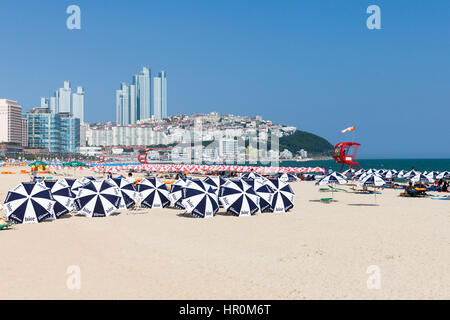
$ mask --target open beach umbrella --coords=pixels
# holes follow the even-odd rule
[[[170,201],[174,206],[175,208],[180,209],[185,209],[183,205],[182,204],[183,194],[183,190],[188,180],[186,179],[178,179],[176,182],[171,185],[170,191],[168,197]]]
[[[416,174],[409,179],[412,183],[429,184],[434,182],[434,180],[425,175],[421,174]]]
[[[384,172],[381,176],[387,179],[391,179],[396,177],[397,176],[397,172],[394,170],[388,170]]]
[[[183,191],[183,197],[182,204],[185,208],[187,212],[192,214],[194,217],[205,218],[212,217],[216,214],[219,209],[218,198],[215,189],[210,185],[200,180],[192,180],[188,181]]]
[[[423,174],[429,178],[433,180],[436,180],[438,175],[439,175],[439,172],[437,171],[429,171],[431,172],[423,173]]]
[[[411,178],[417,174],[421,173],[420,172],[413,170],[410,171],[402,175],[402,178],[407,178],[407,179]]]
[[[138,196],[138,194],[134,186],[134,183],[129,181],[125,178],[119,178],[121,177],[117,178],[111,178],[107,180],[109,182],[120,189],[122,200],[121,208],[125,208],[129,209],[135,206],[136,203],[135,200]]]
[[[142,199],[141,206],[149,208],[164,208],[170,205],[169,195],[169,191],[166,184],[165,184],[158,179],[153,177],[154,178],[147,178],[142,180],[136,185],[136,189],[139,194],[139,197]]]
[[[220,187],[226,183],[226,180],[220,176],[209,176],[204,179],[204,182],[210,185],[216,190],[216,194],[219,195]]]
[[[103,217],[108,216],[115,211],[121,208],[121,203],[122,199],[120,189],[109,182],[105,180],[98,180],[94,181],[91,181],[78,189],[75,200],[74,205],[76,211],[89,217]]]
[[[376,204],[376,193],[375,189],[376,187],[380,187],[386,184],[386,181],[378,175],[374,174],[372,174],[367,176],[364,179],[358,183],[358,186],[369,186],[374,187],[375,202]]]
[[[52,212],[51,220],[57,219],[73,210],[73,206],[75,195],[72,191],[70,186],[64,178],[60,180],[48,181],[44,181],[45,186],[50,189],[53,199],[54,197],[55,203]]]
[[[3,205],[5,214],[8,219],[17,223],[22,223],[26,224],[31,223],[38,223],[51,217],[55,202],[52,197],[50,189],[41,183],[27,182],[23,182],[8,192],[6,199]]]
[[[252,172],[248,172],[241,176],[241,179],[257,179],[259,178],[263,179],[265,178],[260,175],[256,173]]]
[[[352,168],[350,168],[342,172],[343,175],[347,177],[350,174],[352,177],[356,172],[356,170]]]
[[[316,182],[316,185],[320,185],[337,184],[347,184],[347,179],[337,172],[333,172],[333,173],[327,175],[320,180]]]
[[[222,203],[227,212],[229,212],[237,216],[250,216],[256,213],[259,209],[259,202],[260,198],[250,184],[247,183],[243,180],[229,180],[221,187],[219,195],[219,199]]]
[[[294,193],[289,184],[286,183],[278,179],[268,179],[268,184],[274,191],[273,198],[271,204],[270,212],[286,212],[290,210],[294,205]]]
[[[278,177],[281,181],[286,182],[290,182],[299,181],[299,179],[294,175],[290,173],[283,173],[278,176]]]
[[[267,182],[260,179],[242,179],[254,189],[256,193],[260,198],[259,204],[260,206],[260,211],[263,212],[271,212],[271,205],[274,195],[274,191],[273,189]]]
[[[81,177],[83,178],[76,179],[72,185],[71,190],[76,193],[77,190],[81,187],[82,187],[87,184],[93,181],[95,181],[95,178],[91,177]]]
[[[446,171],[445,171],[443,172],[442,172],[436,176],[436,179],[450,179],[450,172]]]

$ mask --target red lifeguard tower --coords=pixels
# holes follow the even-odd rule
[[[342,142],[335,145],[334,149],[333,158],[337,163],[342,164],[340,170],[341,172],[345,164],[349,165],[350,168],[353,168],[354,165],[358,167],[358,169],[361,169],[359,165],[356,161],[356,154],[358,149],[360,145],[359,143],[351,142]]]

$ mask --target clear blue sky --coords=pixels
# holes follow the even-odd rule
[[[449,139],[450,97],[450,1],[399,1],[341,1],[333,0],[253,1],[249,0],[205,1],[143,1],[88,0],[82,1],[33,1],[1,0],[0,7],[0,97],[18,100],[25,110],[40,105],[40,96],[49,96],[67,80],[71,80],[72,86],[81,85],[86,89],[86,118],[89,122],[115,120],[115,91],[122,81],[131,81],[131,76],[145,65],[151,66],[153,75],[161,69],[168,72],[168,114],[218,112],[245,115],[260,115],[267,119],[321,135],[333,144],[351,137],[340,133],[341,129],[354,124],[357,128],[356,140],[361,143],[360,156],[368,158],[450,157]],[[380,5],[382,30],[368,30],[366,26],[366,8],[372,4]],[[67,30],[66,25],[66,9],[71,3],[81,7],[81,30]]]

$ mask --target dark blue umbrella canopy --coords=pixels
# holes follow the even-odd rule
[[[136,189],[139,194],[142,200],[141,205],[148,208],[164,208],[170,205],[169,195],[169,191],[166,184],[165,184],[158,179],[153,177],[154,178],[148,178],[141,181],[137,184]]]
[[[274,193],[274,189],[265,181],[258,179],[241,179],[244,181],[249,184],[260,198],[259,204],[261,213],[262,212],[271,212],[271,204],[273,199]]]
[[[237,216],[249,216],[254,214],[260,210],[259,204],[260,198],[256,193],[252,186],[243,180],[229,180],[221,187],[219,195],[219,199],[222,203],[225,209],[229,212]]]
[[[50,189],[52,196],[55,201],[55,205],[54,205],[51,219],[56,219],[72,211],[75,195],[70,186],[64,178],[60,180],[44,181],[45,186]]]
[[[195,217],[203,218],[210,217],[214,216],[219,209],[218,199],[216,191],[212,186],[208,184],[203,181],[197,180],[192,180],[188,182],[183,190],[183,198],[182,203],[188,213],[190,213]]]
[[[53,209],[55,202],[51,194],[51,190],[41,183],[29,182],[25,182],[20,184],[8,192],[6,199],[3,206],[4,208],[5,214],[8,219],[17,223],[39,223],[46,219],[51,218]]]

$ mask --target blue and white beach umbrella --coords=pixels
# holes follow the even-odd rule
[[[260,198],[259,204],[260,206],[260,210],[262,213],[265,212],[271,212],[271,205],[274,195],[274,191],[267,182],[269,181],[267,179],[266,181],[259,179],[242,179],[252,187]]]
[[[197,180],[192,180],[188,182],[183,190],[183,197],[182,204],[185,208],[187,213],[191,213],[194,217],[205,218],[212,217],[216,214],[219,209],[218,197],[217,196],[216,191],[212,186],[208,184],[203,181]]]
[[[316,181],[316,185],[320,185],[337,184],[347,184],[347,179],[341,174],[337,172],[333,172],[333,173],[327,175],[317,182]]]
[[[182,204],[183,194],[183,190],[189,180],[185,179],[180,179],[171,185],[170,191],[168,197],[173,206],[178,209],[185,209],[183,205]]]
[[[25,182],[20,184],[8,192],[6,199],[3,206],[5,214],[8,219],[17,223],[22,223],[26,224],[31,223],[38,223],[51,217],[55,202],[52,196],[49,188],[45,187],[43,183]]]
[[[82,187],[95,180],[93,177],[81,177],[83,178],[76,179],[73,183],[71,187],[72,191],[76,193],[78,189]]]
[[[280,212],[288,212],[294,205],[294,199],[295,195],[289,184],[286,183],[277,179],[268,179],[268,184],[274,191],[273,199],[272,199],[270,211],[275,213]]]
[[[357,184],[359,185],[357,186],[365,186],[378,187],[382,186],[386,184],[386,181],[380,176],[376,174],[369,174]]]
[[[294,175],[290,173],[283,173],[279,175],[278,178],[279,179],[284,182],[292,182],[299,181],[299,179]]]
[[[243,179],[265,179],[265,178],[258,174],[253,172],[248,172],[250,173],[246,173],[239,178]]]
[[[136,189],[139,194],[139,197],[142,199],[141,206],[149,208],[164,208],[170,205],[169,195],[169,191],[166,184],[165,184],[155,177],[143,179],[136,185]]]
[[[242,180],[229,180],[221,187],[219,195],[219,200],[223,205],[226,211],[231,213],[237,216],[250,216],[254,214],[260,210],[259,204],[260,198],[256,193],[252,186],[241,179]]]
[[[133,182],[129,181],[125,178],[119,178],[121,177],[117,178],[111,178],[107,180],[109,182],[120,189],[121,194],[122,198],[121,208],[124,208],[129,209],[135,206],[136,202],[135,201],[137,197],[138,199],[138,194],[134,186]]]
[[[409,179],[418,174],[420,174],[420,172],[418,171],[412,170],[402,175],[402,178],[406,178]]]
[[[436,179],[450,179],[450,172],[446,171],[445,171],[443,172],[442,172],[436,176]]]
[[[429,184],[434,182],[434,180],[433,179],[425,175],[421,174],[417,174],[413,176],[409,179],[412,183]]]
[[[204,179],[204,182],[212,186],[216,191],[217,195],[219,195],[220,188],[226,183],[226,180],[220,176],[209,176]]]
[[[60,180],[48,181],[44,181],[45,186],[50,189],[52,196],[55,200],[55,204],[52,211],[52,215],[49,220],[57,219],[73,210],[73,204],[75,199],[75,195],[72,191],[70,186],[64,178]]]
[[[121,203],[122,199],[120,189],[109,182],[105,180],[96,180],[88,183],[79,188],[76,195],[74,206],[76,211],[89,217],[103,217],[108,216],[117,210],[121,208]]]
[[[397,171],[395,170],[388,170],[384,172],[383,171],[383,175],[382,173],[381,176],[387,179],[391,179],[396,177],[397,175]]]

